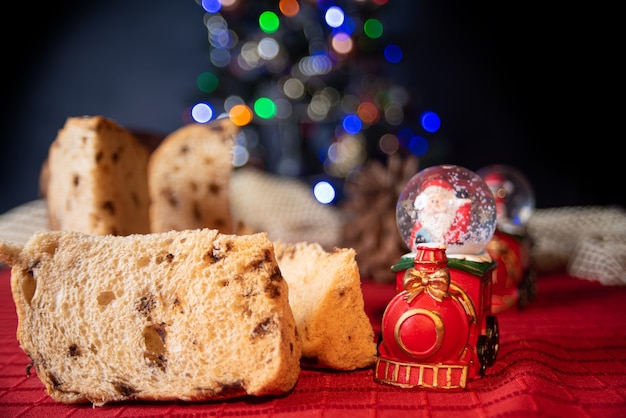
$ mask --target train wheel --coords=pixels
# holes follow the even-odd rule
[[[476,350],[479,362],[480,362],[480,367],[479,372],[480,376],[484,376],[486,369],[488,365],[489,357],[489,347],[488,340],[486,335],[479,335],[476,346]]]
[[[534,272],[528,271],[522,281],[518,284],[519,300],[519,304],[518,302],[519,309],[524,309],[529,302],[535,299],[536,295],[536,280]]]
[[[499,329],[497,319],[497,317],[493,315],[486,315],[486,328],[487,350],[486,357],[487,365],[492,366],[495,362],[499,348]]]

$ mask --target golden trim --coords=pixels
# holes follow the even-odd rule
[[[472,317],[473,321],[476,322],[477,318],[476,311],[473,303],[471,299],[465,291],[459,286],[451,281],[450,287],[455,293],[451,293],[453,297],[459,301],[464,308],[467,314]],[[460,295],[460,298],[456,295]]]
[[[453,390],[464,389],[467,383],[469,367],[461,365],[448,365],[440,364],[434,365],[414,363],[406,363],[390,360],[378,358],[375,367],[375,371],[374,380],[379,383],[387,384],[404,388],[415,388],[440,389]],[[419,368],[418,378],[415,383],[411,383],[411,373],[414,368]],[[445,371],[445,382],[439,382],[439,371]],[[384,376],[379,376],[379,365],[384,362]],[[430,371],[432,378],[431,382],[426,381],[426,371]],[[405,370],[403,381],[399,381],[399,371]],[[392,376],[389,376],[389,370],[393,365],[393,371]]]
[[[404,312],[396,322],[394,329],[394,338],[397,345],[405,352],[415,357],[420,358],[433,355],[435,353],[440,349],[443,343],[444,331],[444,326],[443,321],[439,314],[423,308],[418,308],[416,309],[412,309]],[[436,337],[435,342],[428,350],[420,352],[414,351],[408,348],[401,339],[400,327],[409,318],[419,314],[424,315],[431,319],[434,324]]]

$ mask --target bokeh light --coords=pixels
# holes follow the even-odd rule
[[[327,153],[327,157],[324,161],[324,166],[325,170],[328,174],[338,178],[345,177],[351,172],[354,167],[361,165],[365,162],[367,155],[365,148],[365,140],[362,134],[353,135],[349,134],[345,134],[338,137],[336,141],[328,147]]]
[[[256,69],[259,64],[260,58],[258,51],[258,43],[250,41],[243,44],[239,55],[237,60],[239,65],[242,69],[247,71]]]
[[[260,57],[266,60],[270,60],[275,58],[279,54],[280,47],[277,41],[272,38],[267,37],[262,39],[258,44],[258,53]]]
[[[296,16],[299,12],[300,8],[299,4],[297,0],[280,0],[279,3],[279,9],[284,15],[288,17],[292,17]]]
[[[322,75],[330,72],[332,68],[332,63],[329,57],[325,54],[318,54],[320,55],[309,56],[303,57],[298,64],[298,68],[303,75],[308,76]]]
[[[333,186],[329,182],[325,181],[320,181],[315,184],[313,189],[313,193],[317,201],[321,203],[326,204],[332,203],[336,196],[336,192]]]
[[[401,49],[398,45],[394,44],[388,44],[384,49],[384,55],[386,60],[391,63],[397,63],[401,61],[403,54],[403,53]]]
[[[262,31],[268,34],[271,34],[277,31],[280,25],[280,21],[278,17],[275,12],[269,11],[264,11],[259,17],[259,26]]]
[[[337,6],[332,6],[327,9],[325,16],[325,20],[327,25],[333,28],[337,28],[341,26],[344,22],[345,15],[343,10]]]
[[[360,118],[356,115],[351,114],[345,116],[343,120],[343,127],[346,132],[350,134],[355,134],[361,131],[362,126],[362,122]]]
[[[191,115],[194,121],[201,123],[205,123],[211,120],[213,116],[214,112],[212,107],[207,103],[198,103],[192,107],[191,111]]]
[[[423,136],[416,135],[411,138],[409,142],[409,149],[411,153],[417,156],[423,156],[428,150],[429,146],[427,141]]]
[[[398,151],[399,147],[399,143],[398,138],[394,135],[390,133],[386,133],[379,138],[378,145],[379,149],[386,155],[392,155]]]
[[[394,103],[384,107],[384,113],[385,119],[390,125],[397,126],[401,125],[404,121],[404,112],[402,106]]]
[[[260,118],[265,119],[269,119],[275,116],[276,112],[276,104],[269,98],[265,97],[261,97],[256,100],[254,104],[254,111]]]
[[[223,68],[227,67],[230,63],[231,59],[231,54],[227,49],[223,48],[214,48],[210,54],[210,60],[213,65],[219,68]]]
[[[439,117],[435,112],[430,111],[426,111],[421,114],[420,119],[421,125],[425,131],[430,132],[435,132],[439,130],[441,126],[441,121]]]
[[[233,167],[242,167],[246,165],[250,159],[250,155],[246,147],[240,144],[236,144],[233,148],[232,155],[233,153]]]
[[[292,77],[286,80],[283,85],[283,93],[288,97],[292,99],[299,99],[303,97],[305,92],[305,88],[303,83],[301,80]]]
[[[221,0],[202,0],[201,3],[203,9],[209,13],[218,13],[222,6],[222,4]]]
[[[248,124],[252,121],[253,115],[252,111],[249,107],[244,104],[235,104],[229,111],[229,117],[233,123],[239,126],[244,126]]]
[[[370,18],[365,21],[363,26],[364,32],[367,36],[373,39],[376,39],[381,37],[383,33],[383,25],[379,20],[374,18]]]
[[[217,76],[213,73],[208,71],[200,74],[197,79],[197,85],[200,90],[206,93],[210,93],[214,91],[218,87],[219,83]]]
[[[275,100],[276,110],[276,117],[280,119],[287,119],[291,117],[293,113],[293,107],[290,101],[284,98],[280,98]]]
[[[342,32],[337,32],[332,38],[331,44],[333,49],[338,53],[343,54],[348,54],[353,48],[353,43],[352,39],[348,33]]]
[[[357,109],[357,113],[359,117],[364,123],[371,124],[375,123],[378,120],[379,114],[377,107],[371,102],[364,102],[359,105]]]

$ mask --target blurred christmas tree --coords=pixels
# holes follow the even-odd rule
[[[225,114],[242,127],[236,148],[234,161],[236,166],[253,165],[273,174],[299,178],[313,184],[323,181],[332,186],[331,198],[317,195],[313,185],[312,192],[321,203],[336,203],[346,216],[339,246],[355,248],[362,276],[381,281],[394,280],[388,265],[407,251],[395,227],[395,205],[401,188],[419,169],[420,158],[428,151],[429,144],[425,136],[439,131],[440,120],[436,113],[419,108],[421,100],[402,84],[411,68],[403,67],[403,49],[413,42],[398,25],[398,13],[411,13],[406,2],[397,2],[394,13],[385,13],[389,0],[275,0],[271,1],[233,0],[197,0],[205,12],[204,21],[208,35],[209,57],[207,70],[198,76],[197,84],[202,95],[190,113],[195,122],[205,122]]]
[[[306,1],[288,0],[259,1],[243,0],[197,0],[205,12],[204,19],[208,35],[209,61],[207,70],[198,76],[197,85],[203,95],[191,112],[193,119],[202,123],[226,113],[243,128],[235,153],[235,165],[255,165],[275,174],[310,179],[326,179],[334,186],[339,198],[345,180],[363,168],[370,159],[386,161],[389,154],[422,155],[429,146],[424,138],[415,134],[406,115],[410,92],[393,77],[393,68],[402,61],[403,51],[396,41],[386,34],[385,26],[391,24],[380,18],[381,12],[387,5],[387,0]],[[420,119],[421,127],[432,132],[438,129],[439,119],[435,113],[425,112]]]

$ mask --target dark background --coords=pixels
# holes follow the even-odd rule
[[[420,102],[414,104],[434,110],[442,117],[442,128],[431,142],[432,151],[421,160],[421,167],[448,162],[476,170],[487,164],[500,163],[514,165],[526,174],[535,191],[537,208],[577,205],[626,205],[619,119],[622,97],[617,83],[618,59],[621,53],[615,10],[592,9],[587,5],[567,4],[567,9],[527,3],[492,2],[391,0],[379,10],[387,34],[398,37],[405,52],[402,65],[392,70]],[[14,14],[4,13],[3,38],[3,90],[0,156],[0,213],[38,197],[38,174],[50,144],[68,116],[101,114],[128,128],[165,134],[182,126],[182,111],[199,99],[195,77],[207,68],[208,56],[207,32],[202,23],[203,9],[192,0],[113,0],[109,1],[23,2],[14,5]]]

